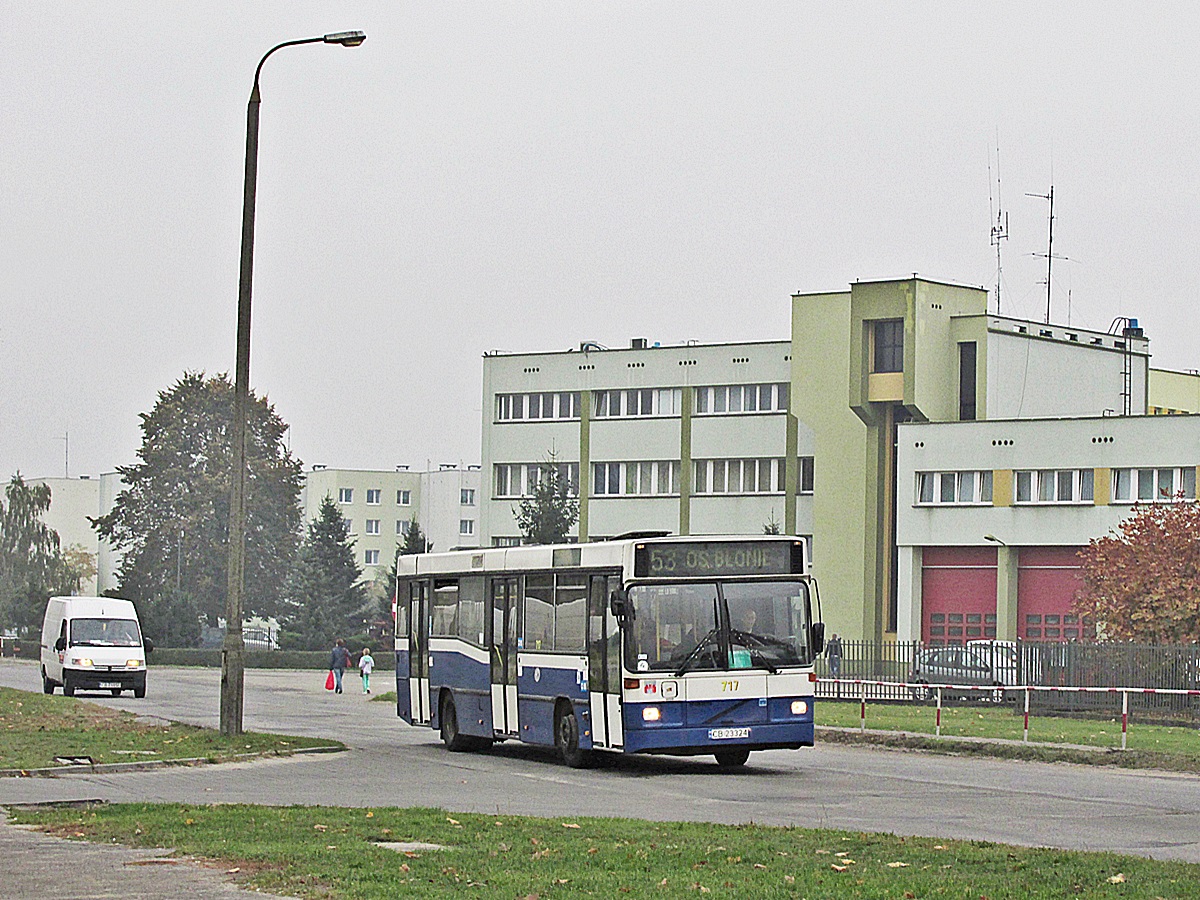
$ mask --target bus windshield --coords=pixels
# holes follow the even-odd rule
[[[141,638],[137,621],[124,619],[90,618],[77,618],[71,620],[70,631],[70,643],[74,646],[98,646],[137,647],[141,646]]]
[[[812,656],[809,647],[809,605],[807,587],[803,582],[762,582],[663,584],[641,584],[630,587],[628,595],[636,617],[626,631],[626,668],[636,672],[673,672],[762,668],[772,671],[780,667],[810,664]]]

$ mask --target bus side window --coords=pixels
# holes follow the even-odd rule
[[[456,636],[457,632],[456,628],[458,607],[459,588],[457,579],[438,579],[434,580],[431,623],[431,634],[435,636]]]
[[[585,643],[587,577],[582,575],[560,575],[556,579],[555,604],[555,639],[554,650],[578,653],[585,651]]]
[[[408,638],[409,630],[409,616],[410,612],[409,589],[407,584],[402,582],[397,585],[397,593],[395,635],[398,639]]]
[[[484,641],[484,576],[468,576],[462,578],[459,585],[458,616],[458,636],[482,648]]]
[[[536,650],[548,650],[553,647],[554,633],[553,575],[528,575],[525,580],[525,632],[524,647],[525,651]]]

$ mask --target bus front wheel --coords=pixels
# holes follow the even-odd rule
[[[572,706],[568,703],[560,703],[556,716],[555,733],[555,742],[565,764],[572,768],[585,768],[590,764],[592,755],[590,751],[583,749],[579,746],[579,728],[578,719]]]
[[[714,754],[719,766],[724,769],[738,768],[746,764],[750,754],[750,750],[742,748],[733,748],[719,751]]]

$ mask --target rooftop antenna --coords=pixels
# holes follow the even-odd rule
[[[1009,239],[1008,213],[1003,210],[1001,196],[1000,157],[1000,150],[997,135],[996,158],[995,199],[995,219],[991,229],[990,242],[996,249],[996,311],[998,316],[1001,312],[1001,291],[1002,269],[1001,249],[1003,241]],[[989,216],[992,212],[992,195],[989,189]],[[989,188],[991,188],[991,163],[989,154]]]
[[[64,441],[64,477],[69,478],[69,429],[59,439]]]
[[[1053,211],[1054,201],[1054,186],[1052,182],[1047,194],[1026,193],[1026,196],[1035,197],[1048,200],[1049,206],[1048,249],[1045,254],[1035,252],[1030,255],[1037,257],[1044,257],[1047,261],[1047,273],[1045,281],[1046,289],[1046,309],[1044,322],[1049,325],[1051,316],[1051,302],[1052,292],[1051,283],[1052,263],[1054,259],[1066,260],[1069,258],[1062,256],[1056,256],[1053,252],[1053,226],[1055,218]]]

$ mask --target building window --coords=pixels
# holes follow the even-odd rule
[[[602,390],[593,392],[593,418],[603,418],[665,416],[675,416],[681,413],[682,388],[640,388],[623,390]]]
[[[495,464],[494,469],[494,483],[495,497],[516,497],[521,496],[521,474],[523,467],[519,465],[505,464]]]
[[[365,519],[365,533],[368,535],[376,535],[380,534],[380,520],[376,519]]]
[[[715,460],[695,460],[694,465],[694,490],[696,494],[766,494],[783,492],[784,478],[783,472],[784,460],[776,458],[755,458],[749,459]]]
[[[476,506],[476,491],[473,489],[460,489],[460,505],[467,506]]]
[[[344,521],[346,533],[347,535],[351,535],[355,534],[353,527],[353,523],[351,518],[345,518]]]
[[[492,546],[497,547],[513,547],[522,545],[520,536],[493,536]]]
[[[694,413],[698,415],[716,415],[750,413],[767,413],[787,410],[788,385],[784,383],[708,386],[694,388]]]
[[[1092,503],[1094,499],[1094,470],[1090,469],[1074,470],[1041,470],[1019,471],[1015,473],[1016,490],[1015,503],[1020,504],[1083,504]]]
[[[496,421],[529,420],[561,420],[578,419],[580,415],[580,392],[542,392],[530,394],[496,394]]]
[[[397,490],[396,499],[397,504],[403,506],[407,506],[411,505],[411,491],[407,490]]]
[[[367,549],[364,553],[364,564],[373,566],[379,564],[380,551],[378,550]]]
[[[991,505],[993,496],[993,482],[991,470],[978,471],[952,472],[917,472],[916,495],[916,505]]]
[[[366,494],[366,503],[369,505],[379,505],[381,502],[381,497],[382,493],[381,489],[367,489]]]
[[[1114,469],[1112,473],[1113,481],[1113,501],[1117,503],[1144,503],[1169,502],[1181,497],[1186,500],[1196,500],[1196,467],[1189,466],[1180,468],[1168,468]]]
[[[814,483],[814,457],[809,456],[799,457],[797,492],[800,494],[812,494]]]
[[[597,496],[612,495],[619,495],[621,491],[621,463],[595,463],[593,467],[593,494]]]
[[[338,493],[338,499],[339,503],[348,504],[353,502],[353,488],[339,488]]]
[[[460,535],[473,535],[475,531],[475,521],[472,519],[460,519]]]
[[[959,421],[974,421],[976,417],[976,397],[977,387],[976,380],[977,346],[976,342],[959,342]]]
[[[902,319],[877,320],[873,324],[873,373],[903,372],[904,345],[904,323]]]
[[[396,535],[404,535],[406,532],[407,520],[398,519],[396,522]]]

